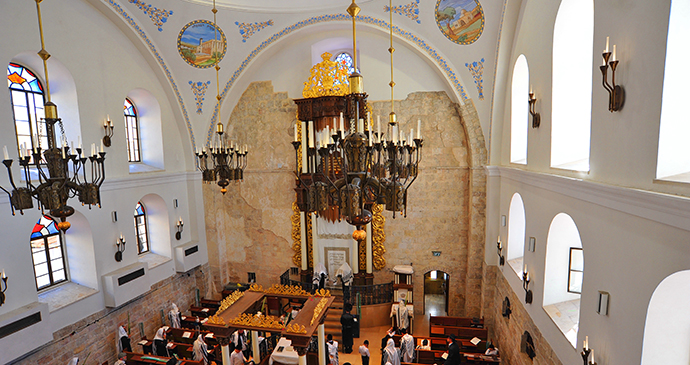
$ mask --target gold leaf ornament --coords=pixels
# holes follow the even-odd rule
[[[304,83],[303,98],[315,98],[325,96],[343,96],[349,94],[349,88],[348,71],[345,66],[337,62],[330,60],[332,54],[326,52],[321,55],[323,61],[313,66],[310,70],[310,79]]]

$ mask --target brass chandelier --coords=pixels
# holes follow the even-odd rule
[[[70,228],[70,223],[65,220],[74,213],[74,208],[67,204],[69,199],[76,196],[83,205],[100,205],[100,188],[105,179],[104,161],[105,154],[101,143],[100,152],[96,150],[95,144],[91,144],[91,154],[87,156],[79,141],[76,149],[72,146],[68,147],[61,118],[58,117],[56,104],[51,101],[47,62],[51,55],[45,49],[40,6],[41,0],[36,0],[40,36],[42,49],[37,53],[43,61],[46,89],[46,101],[44,107],[45,118],[44,119],[48,145],[45,149],[41,148],[38,130],[33,139],[33,146],[29,149],[25,144],[19,147],[19,163],[25,183],[25,187],[17,187],[14,181],[11,168],[12,162],[5,146],[3,163],[7,169],[12,190],[0,187],[10,198],[12,214],[17,210],[23,215],[23,210],[33,208],[33,199],[36,199],[41,210],[48,209],[50,215],[60,219],[58,226],[63,232]],[[61,148],[56,141],[56,123],[62,132],[61,139]],[[90,166],[91,179],[87,178],[87,170]],[[32,180],[32,172],[38,176],[37,180]]]
[[[372,209],[374,204],[384,204],[387,211],[406,212],[407,191],[417,177],[423,142],[419,129],[422,123],[418,121],[416,137],[411,129],[408,139],[399,128],[393,108],[393,77],[392,14],[390,27],[391,79],[391,111],[386,134],[381,133],[380,120],[374,133],[370,114],[365,111],[367,94],[363,92],[362,77],[357,70],[356,17],[360,10],[353,0],[347,10],[353,20],[353,55],[354,71],[349,77],[349,94],[344,96],[344,100],[326,97],[319,101],[321,107],[313,107],[311,115],[318,116],[316,110],[322,111],[328,108],[344,110],[339,119],[311,121],[302,121],[300,134],[296,125],[293,145],[295,149],[298,203],[300,211],[322,214],[331,208],[337,210],[339,215],[359,230],[372,220]],[[310,108],[301,108],[305,99],[297,100],[299,113]],[[349,129],[344,122],[344,114],[349,118]],[[338,75],[337,66],[332,74]]]
[[[197,167],[202,173],[202,180],[207,183],[216,182],[221,188],[221,193],[224,195],[227,191],[227,187],[231,181],[239,181],[243,180],[243,174],[247,164],[247,148],[246,144],[242,146],[230,141],[228,135],[224,133],[221,115],[221,102],[219,76],[220,67],[218,64],[221,58],[214,56],[217,85],[218,122],[216,126],[216,133],[209,149],[205,148],[196,150],[197,162]],[[214,0],[212,9],[214,20],[215,39],[218,41],[218,29],[216,25],[216,18],[217,10]]]

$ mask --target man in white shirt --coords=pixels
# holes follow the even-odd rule
[[[333,340],[332,335],[328,333],[327,340],[327,353],[329,357],[329,361],[331,365],[339,365],[338,350],[338,342]]]
[[[368,348],[369,342],[370,341],[366,340],[362,343],[364,344],[359,347],[359,352],[361,356],[362,360],[362,365],[369,365],[370,355],[369,349]]]

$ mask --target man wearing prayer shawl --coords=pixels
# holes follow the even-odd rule
[[[208,365],[209,362],[208,357],[208,349],[207,345],[204,341],[202,334],[199,334],[197,338],[193,343],[193,355],[192,359],[196,361],[201,361],[204,365]]]
[[[165,329],[162,327],[157,330],[157,331],[155,336],[153,340],[153,354],[160,356],[170,356],[167,346],[168,343],[166,339]]]
[[[351,303],[350,296],[350,287],[353,281],[353,275],[351,267],[347,263],[343,263],[340,267],[336,272],[336,278],[340,278],[342,286],[343,295],[343,299],[345,303]]]
[[[407,333],[406,329],[402,329],[401,332],[403,335],[401,338],[401,345],[400,349],[402,356],[403,362],[413,362],[415,345],[414,344],[414,337]]]
[[[312,282],[314,286],[318,286],[318,289],[323,289],[325,284],[326,279],[328,275],[327,274],[326,268],[323,263],[318,262],[314,270],[313,276],[313,280]]]
[[[181,328],[181,314],[178,308],[175,303],[172,303],[172,308],[171,310],[168,314],[170,325],[173,328]]]
[[[118,327],[118,333],[116,339],[116,344],[117,352],[118,354],[124,352],[122,351],[127,351],[132,352],[132,350],[129,337],[128,336],[127,332],[123,326],[122,325]]]
[[[395,346],[394,340],[391,337],[388,341],[383,353],[382,360],[382,364],[390,363],[392,365],[400,365],[400,354],[399,350]]]

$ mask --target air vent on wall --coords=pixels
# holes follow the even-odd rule
[[[191,247],[184,250],[184,253],[185,257],[195,253],[199,251],[198,245],[195,245]]]
[[[194,241],[175,247],[175,263],[176,271],[180,273],[185,273],[200,265],[206,263],[208,259],[205,253],[205,246],[197,241]]]
[[[33,314],[11,323],[4,326],[0,328],[0,339],[1,339],[14,333],[18,332],[35,324],[41,322],[41,312],[37,312]]]

